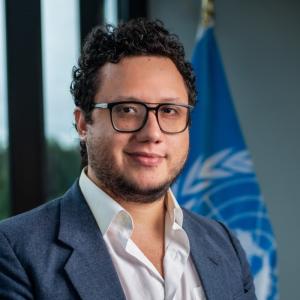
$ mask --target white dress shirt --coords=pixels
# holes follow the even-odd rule
[[[134,223],[129,213],[113,199],[90,180],[83,170],[80,177],[79,184],[83,194],[101,231],[121,283],[126,299],[133,300],[199,300],[204,300],[205,298],[200,279],[192,261],[190,254],[190,249],[188,237],[182,226],[183,218],[183,213],[171,191],[169,190],[166,197],[166,203],[167,211],[165,221],[165,254],[163,262],[164,266],[164,279],[150,261],[131,239]]]

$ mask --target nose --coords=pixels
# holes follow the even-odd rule
[[[158,143],[161,141],[162,133],[161,129],[160,129],[156,115],[154,110],[150,110],[148,113],[148,117],[146,122],[142,129],[137,132],[136,133],[136,137],[138,141],[143,142],[147,142]]]

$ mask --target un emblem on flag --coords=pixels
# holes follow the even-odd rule
[[[224,149],[209,157],[199,157],[193,162],[188,164],[182,174],[173,186],[173,190],[180,204],[189,209],[195,212],[222,222],[230,228],[237,236],[246,252],[253,276],[256,290],[257,298],[263,300],[272,300],[277,298],[277,287],[276,250],[274,237],[266,208],[260,192],[256,176],[253,170],[253,165],[248,151],[244,150]]]

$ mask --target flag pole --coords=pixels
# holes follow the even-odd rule
[[[207,27],[214,24],[215,16],[215,9],[214,0],[202,0],[201,19],[201,24],[202,26]]]

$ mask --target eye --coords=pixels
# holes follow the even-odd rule
[[[179,114],[179,110],[178,107],[177,107],[173,105],[170,105],[166,106],[162,106],[160,109],[160,113],[164,115],[171,116],[175,116]]]
[[[127,113],[132,113],[136,112],[136,109],[132,107],[127,106],[123,106],[122,108],[122,112]]]
[[[119,114],[136,114],[139,112],[139,108],[136,105],[132,104],[120,104],[115,107],[115,112]]]

